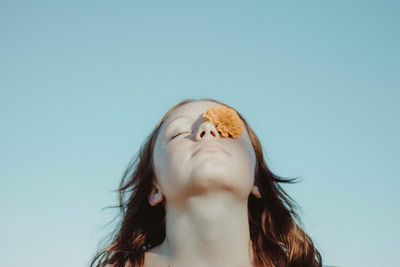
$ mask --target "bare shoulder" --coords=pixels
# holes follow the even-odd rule
[[[117,265],[113,264],[109,264],[105,265],[105,267],[117,267]],[[126,263],[125,263],[124,267],[132,267],[132,265],[128,262]]]
[[[145,254],[144,266],[142,267],[154,267],[165,266],[169,265],[166,263],[168,262],[165,256],[156,251],[158,250],[153,248],[153,249],[146,251]]]
[[[153,250],[154,251],[150,251],[150,250],[146,252],[145,253],[144,263],[143,267],[157,267],[164,266],[167,262],[164,257]],[[107,267],[117,267],[116,265],[112,264],[108,264],[104,266]],[[132,265],[128,262],[123,266],[126,267],[132,267]]]

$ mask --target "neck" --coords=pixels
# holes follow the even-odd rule
[[[188,198],[185,202],[178,205],[166,204],[166,236],[165,241],[161,244],[160,249],[161,254],[165,255],[171,267],[188,266],[205,266],[212,267],[217,266],[248,267],[252,266],[252,253],[249,229],[247,200],[239,199],[225,192],[210,192],[209,194]]]

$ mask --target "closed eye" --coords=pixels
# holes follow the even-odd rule
[[[175,135],[171,138],[169,139],[171,140],[180,135],[180,134],[187,133],[191,133],[189,132],[182,132],[180,133],[179,133]]]

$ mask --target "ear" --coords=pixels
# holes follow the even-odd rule
[[[251,191],[251,195],[252,194],[257,198],[261,198],[261,193],[259,191],[258,187],[255,185],[254,185]]]
[[[159,204],[163,199],[163,195],[162,195],[160,187],[157,185],[153,185],[153,187],[149,195],[148,201],[151,206],[155,206]]]

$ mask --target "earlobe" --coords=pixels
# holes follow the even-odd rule
[[[261,198],[261,194],[257,186],[254,185],[251,191],[251,195],[252,194],[257,198]]]
[[[149,196],[149,200],[148,198],[149,203],[151,206],[155,206],[159,204],[163,199],[163,195],[162,195],[161,191],[158,186],[154,186]]]

